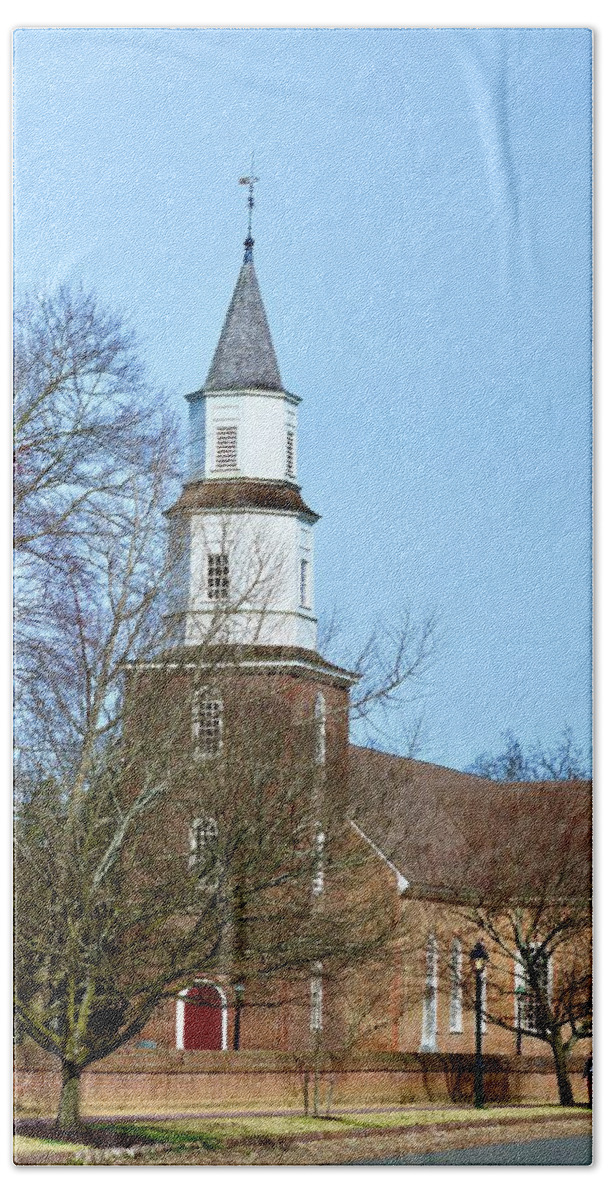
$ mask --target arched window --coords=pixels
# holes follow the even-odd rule
[[[462,978],[462,949],[460,941],[455,938],[452,942],[450,960],[450,995],[449,1028],[450,1033],[463,1033]]]
[[[318,766],[324,764],[326,759],[326,702],[322,693],[319,693],[316,698],[315,705],[315,762]]]
[[[423,1001],[422,1030],[420,1048],[420,1053],[437,1051],[437,989],[438,949],[435,935],[431,934],[427,940],[426,959],[425,986]]]
[[[212,758],[220,754],[223,746],[223,703],[218,694],[206,687],[195,690],[192,708],[192,737],[195,757],[202,759]]]
[[[217,854],[218,826],[214,818],[198,816],[192,820],[189,829],[189,868],[201,884],[211,888],[217,886]]]

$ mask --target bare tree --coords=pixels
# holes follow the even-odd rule
[[[469,773],[503,782],[550,780],[586,779],[590,777],[590,766],[587,755],[575,738],[571,727],[565,726],[555,747],[542,747],[539,743],[526,747],[511,730],[504,734],[504,749],[494,755],[479,755],[468,769]]]
[[[335,657],[357,676],[359,680],[352,692],[350,713],[360,742],[370,744],[386,736],[386,720],[398,714],[402,726],[406,712],[410,716],[401,732],[401,752],[413,757],[417,751],[421,735],[422,719],[419,707],[426,674],[437,649],[438,619],[435,613],[421,617],[406,607],[395,621],[388,623],[382,618],[370,621],[370,630],[363,645],[355,649],[345,636],[343,623],[334,609],[321,623],[320,643],[323,654]]]
[[[463,835],[461,895],[469,924],[486,941],[490,955],[486,992],[486,1020],[512,1032],[520,1046],[522,1038],[530,1037],[549,1045],[553,1057],[560,1101],[564,1106],[574,1103],[567,1062],[578,1042],[591,1036],[592,1002],[591,937],[590,787],[586,782],[573,780],[566,783],[542,782],[533,787],[507,786],[501,799],[501,821],[509,832],[508,842],[491,839],[484,821],[471,822]]]
[[[348,805],[343,766],[318,763],[315,712],[302,709],[272,681],[247,685],[232,643],[241,620],[262,624],[280,568],[276,548],[259,543],[228,602],[218,603],[201,635],[186,688],[160,636],[162,596],[175,585],[175,554],[164,557],[162,510],[175,476],[175,436],[156,406],[128,334],[88,296],[63,292],[27,305],[18,313],[16,345],[16,666],[16,1006],[18,1031],[60,1059],[63,1076],[58,1122],[65,1128],[79,1121],[79,1084],[83,1069],[139,1034],[162,999],[175,995],[193,970],[217,971],[248,986],[251,1004],[267,1002],[263,987],[277,977],[307,991],[313,963],[337,972],[373,953],[392,932],[391,920],[375,902],[344,903],[344,889],[362,853],[346,838]],[[382,686],[378,646],[367,648],[362,662],[374,662],[369,702],[384,699],[409,678],[405,639],[399,637]],[[199,709],[220,689],[226,700],[207,745]],[[228,518],[222,536],[234,536]]]

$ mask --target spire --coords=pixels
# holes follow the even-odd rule
[[[275,391],[283,390],[277,361],[253,262],[252,212],[254,205],[253,188],[258,179],[253,175],[253,157],[251,175],[241,178],[239,182],[249,187],[248,201],[249,213],[244,259],[205,384],[205,390],[239,390],[245,388],[257,388]]]
[[[254,195],[254,186],[260,179],[254,175],[254,156],[252,152],[251,169],[250,175],[239,178],[239,184],[248,186],[248,228],[247,237],[244,242],[245,250],[244,263],[252,262],[254,241],[252,234],[252,223],[253,209],[255,204]]]

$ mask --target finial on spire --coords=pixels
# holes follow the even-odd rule
[[[248,186],[248,228],[247,237],[244,243],[245,248],[244,263],[253,261],[253,250],[254,240],[252,236],[252,214],[255,202],[254,199],[254,186],[260,179],[254,175],[254,156],[252,152],[250,175],[239,178],[239,184]]]

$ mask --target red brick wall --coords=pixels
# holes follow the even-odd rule
[[[202,1113],[219,1109],[302,1109],[306,1071],[312,1070],[312,1057],[266,1052],[213,1053],[199,1052],[124,1051],[92,1067],[83,1076],[83,1113],[88,1114]],[[470,1103],[473,1093],[473,1064],[471,1056],[384,1054],[368,1053],[328,1063],[324,1076],[324,1087],[333,1082],[333,1104],[353,1107],[434,1103]],[[487,1100],[496,1103],[557,1103],[557,1091],[552,1064],[547,1058],[521,1059],[489,1056],[485,1079]],[[51,1058],[32,1048],[19,1051],[15,1087],[17,1112],[47,1114],[55,1111],[59,1094],[60,1078]],[[581,1075],[584,1059],[578,1058],[570,1066],[576,1101],[586,1102],[586,1087]]]

